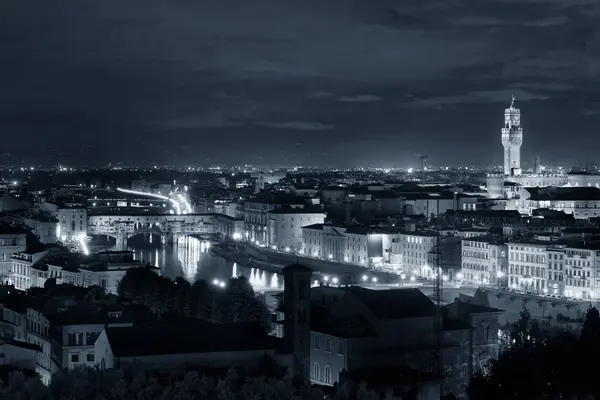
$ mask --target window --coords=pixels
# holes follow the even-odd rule
[[[324,382],[328,384],[331,384],[331,370],[329,366],[325,366],[324,373]]]
[[[314,337],[314,349],[319,350],[320,348],[319,338],[316,334]]]
[[[325,338],[325,351],[330,352],[331,352],[331,338]]]
[[[88,353],[86,357],[87,362],[94,362],[95,360],[95,354],[93,353]]]
[[[72,363],[76,363],[79,362],[79,354],[72,354],[71,357],[71,361]]]
[[[344,342],[341,340],[339,340],[338,343],[338,353],[339,355],[343,355],[344,353]]]
[[[316,361],[313,365],[313,380],[320,380],[320,370],[319,365]]]

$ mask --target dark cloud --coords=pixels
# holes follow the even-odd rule
[[[353,103],[364,103],[380,101],[383,99],[379,96],[371,94],[360,94],[362,95],[350,96],[343,96],[336,99],[340,102]]]
[[[296,121],[291,121],[289,122],[256,122],[255,125],[270,128],[285,130],[295,130],[316,131],[333,129],[335,127],[332,125],[325,124],[318,122]]]
[[[584,143],[566,158],[573,163],[593,155],[586,141],[597,128],[595,114],[600,97],[600,4],[595,0],[442,0],[418,1],[406,0],[254,1],[130,0],[32,1],[7,0],[0,5],[0,131],[5,135],[6,150],[16,161],[37,159],[49,148],[57,149],[43,157],[64,157],[73,163],[115,161],[120,156],[133,163],[152,161],[192,163],[221,157],[221,162],[267,162],[380,163],[403,165],[411,162],[415,152],[428,152],[432,163],[473,161],[482,163],[499,153],[498,132],[503,110],[514,92],[526,123],[524,147],[537,145],[535,152],[554,160],[565,156],[562,146],[552,146],[570,125],[572,143]],[[319,131],[319,136],[294,145],[300,132]],[[446,151],[450,136],[457,144],[451,153]]]

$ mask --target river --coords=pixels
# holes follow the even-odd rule
[[[148,238],[136,237],[128,242],[128,250],[133,251],[136,259],[160,268],[162,275],[173,279],[181,276],[191,283],[200,280],[204,280],[216,283],[225,282],[235,276],[247,276],[255,290],[275,290],[283,288],[283,278],[278,274],[254,268],[248,268],[236,263],[227,261],[220,257],[212,255],[209,249],[210,245],[195,238],[187,237],[175,244],[158,245],[148,242]],[[105,250],[115,250],[101,243],[89,246],[92,251]]]

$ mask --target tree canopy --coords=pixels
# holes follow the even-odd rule
[[[224,288],[209,284],[205,281],[196,281],[193,285],[181,278],[177,278],[175,281],[157,274],[149,268],[136,268],[128,271],[118,285],[118,295],[147,306],[157,313],[173,313],[216,323],[262,322],[268,330],[269,313],[265,305],[256,295],[248,280],[244,277],[232,278]]]
[[[544,336],[541,331],[538,322],[532,318],[527,311],[523,311],[518,321],[511,325],[504,335],[504,345],[498,359],[491,362],[487,371],[474,375],[471,379],[468,389],[469,398],[473,400],[516,399],[530,400],[543,399],[587,399],[600,398],[600,387],[596,385],[594,362],[600,354],[600,315],[597,309],[589,308],[580,334],[565,331],[552,336]]]
[[[305,385],[301,387],[296,386],[289,375],[275,378],[269,378],[250,376],[243,376],[234,370],[230,370],[224,377],[215,377],[197,372],[177,373],[173,372],[139,371],[128,369],[102,371],[91,368],[78,368],[55,375],[49,386],[44,386],[36,376],[28,377],[21,372],[13,372],[8,381],[0,386],[0,399],[41,400],[169,400],[246,400],[250,399],[273,400],[290,400],[300,398],[304,400],[322,400],[325,394],[322,390]],[[362,385],[353,397],[357,400],[372,400],[376,397]],[[334,400],[348,400],[351,396],[351,391],[343,384],[336,392]]]

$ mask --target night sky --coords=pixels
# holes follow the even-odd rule
[[[416,153],[426,153],[431,164],[501,163],[500,129],[513,92],[521,109],[524,131],[523,162],[527,168],[538,153],[544,163],[579,164],[597,160],[597,146],[600,122],[600,1],[594,0],[184,0],[5,0],[0,2],[0,131],[4,156],[2,162],[100,164],[107,162],[189,164],[276,164],[363,165],[399,167],[417,166]]]

